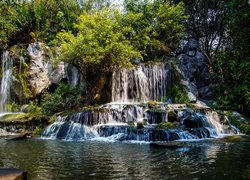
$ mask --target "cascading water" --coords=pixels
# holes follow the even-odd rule
[[[153,64],[141,64],[131,69],[121,69],[113,73],[112,80],[112,102],[104,105],[97,109],[88,110],[63,117],[58,117],[57,121],[51,125],[43,132],[42,137],[47,138],[54,138],[70,140],[77,140],[90,139],[104,137],[108,139],[123,140],[150,141],[171,141],[185,139],[194,139],[216,137],[224,134],[228,134],[234,131],[229,124],[225,126],[221,124],[219,115],[214,111],[204,109],[204,111],[198,110],[190,110],[186,105],[180,104],[168,104],[164,102],[170,94],[171,86],[173,78],[171,72],[171,67],[166,63],[155,63]],[[173,122],[174,120],[179,127],[169,129],[158,127],[158,124],[165,122]],[[147,103],[150,100],[162,101],[157,103],[157,106],[153,106]],[[137,126],[138,123],[144,123],[144,129]],[[176,118],[170,118],[175,114]]]
[[[2,73],[1,82],[0,99],[0,113],[5,112],[6,112],[6,102],[7,104],[10,98],[10,84],[12,73],[13,63],[13,59],[9,56],[9,52],[8,51],[4,51],[1,58],[2,65],[1,63]]]
[[[131,69],[123,68],[119,70],[114,72],[112,78],[112,102],[146,102],[150,100],[165,101],[169,93],[171,87],[172,79],[171,67],[166,63],[156,63],[154,64],[141,64]]]

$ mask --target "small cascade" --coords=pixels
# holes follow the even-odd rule
[[[171,67],[166,63],[155,63],[153,64],[140,64],[135,67],[131,69],[123,68],[119,70],[114,72],[112,78],[112,102],[146,102],[150,100],[166,101],[166,98],[169,94],[171,86],[172,78]]]
[[[167,122],[170,120],[166,109],[165,110],[159,109],[160,110],[149,109],[147,106],[130,104],[125,105],[125,104],[116,105],[107,104],[100,108],[92,110],[86,110],[82,112],[62,117],[58,117],[57,121],[49,126],[43,133],[42,138],[54,138],[70,140],[83,140],[103,137],[123,141],[123,140],[130,141],[128,140],[143,141],[164,141],[185,140],[206,138],[217,137],[223,135],[232,133],[234,131],[232,127],[228,125],[224,125],[220,124],[220,116],[214,111],[200,112],[200,110],[182,109],[178,109],[176,121],[178,127],[169,129],[158,127],[161,122]],[[140,128],[136,127],[137,122],[144,120],[144,128]],[[165,108],[168,108],[167,104]]]
[[[212,137],[220,136],[226,134],[223,126],[220,122],[220,118],[217,112],[215,111],[210,111],[206,113],[206,121],[209,125],[208,131],[209,130]]]
[[[1,64],[2,72],[1,81],[0,98],[0,113],[5,112],[6,112],[6,103],[8,103],[10,98],[10,85],[12,73],[13,63],[13,59],[9,56],[9,52],[8,51],[4,51],[1,58]]]

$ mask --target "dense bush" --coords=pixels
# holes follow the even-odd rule
[[[50,116],[58,112],[64,111],[66,110],[78,108],[81,106],[82,102],[82,97],[80,91],[77,87],[72,87],[69,85],[62,83],[57,88],[54,93],[45,93],[42,98],[42,107],[44,111],[44,113],[48,116]]]
[[[0,1],[0,10],[1,14],[0,19],[0,49],[5,49],[9,45],[20,43],[28,43],[33,40],[33,41],[39,39],[40,41],[44,41],[48,43],[53,41],[57,33],[63,29],[68,30],[73,30],[73,23],[75,22],[81,11],[81,8],[76,0],[43,0],[19,1]]]

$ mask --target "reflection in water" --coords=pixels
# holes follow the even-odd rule
[[[218,154],[221,150],[220,146],[216,145],[214,146],[210,146],[206,149],[205,154],[205,156],[207,160],[208,164],[210,164],[214,163],[217,157],[217,152]]]
[[[223,142],[217,142],[213,141],[207,142],[203,141],[195,142],[190,142],[184,147],[176,149],[158,149],[145,144],[97,142],[95,141],[81,142],[49,140],[34,140],[30,140],[13,142],[0,140],[0,166],[28,169],[30,179],[61,179],[65,178],[70,179],[177,179],[198,179],[209,179],[213,178],[218,179],[223,179],[227,178],[234,179],[248,178],[250,157],[248,151],[250,147],[250,142],[243,142],[227,144]]]

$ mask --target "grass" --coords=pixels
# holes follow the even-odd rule
[[[28,118],[27,114],[23,113],[10,113],[12,114],[7,114],[0,116],[0,121],[5,122],[21,121],[27,121],[28,119]]]

